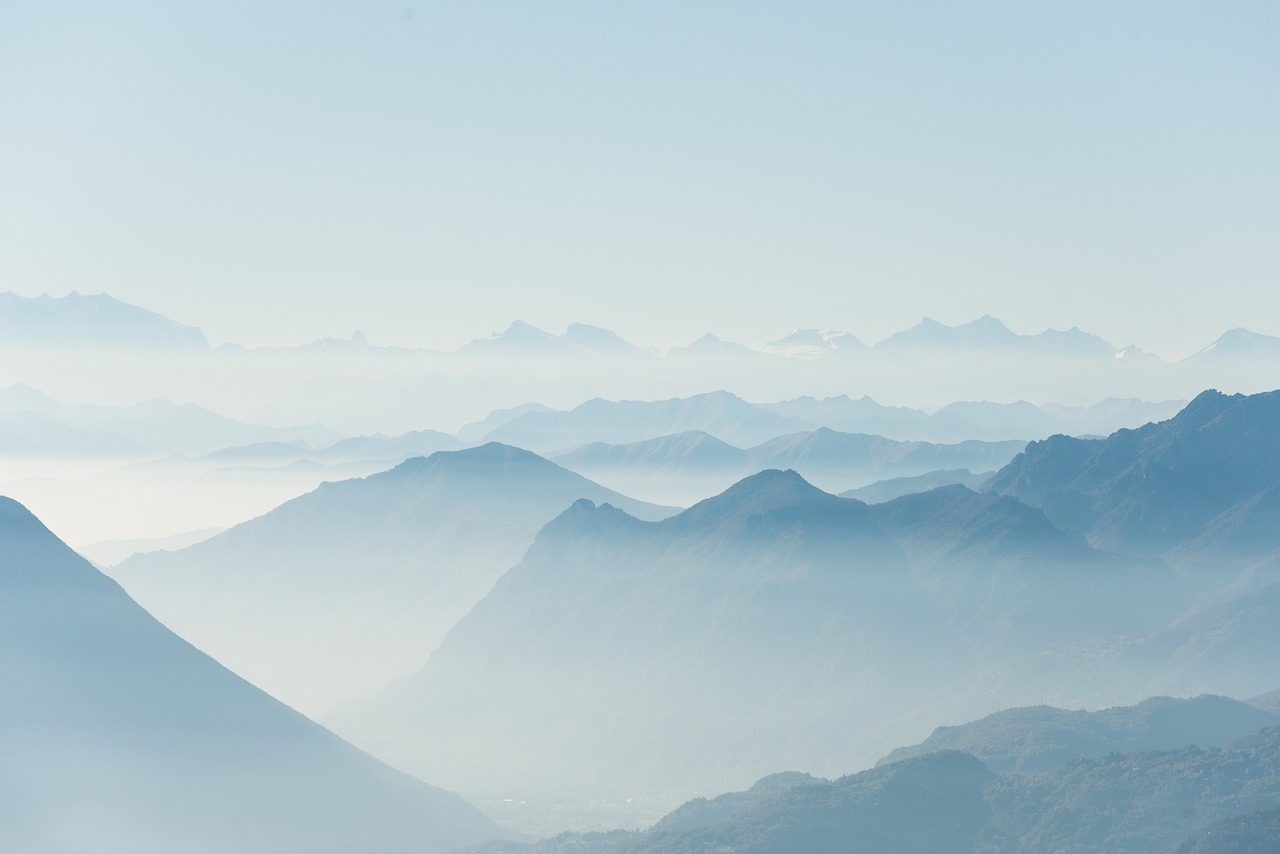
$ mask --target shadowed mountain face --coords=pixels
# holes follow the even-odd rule
[[[89,851],[128,854],[183,852],[347,852],[352,851],[437,852],[500,835],[490,822],[456,795],[428,786],[375,761],[237,677],[160,625],[111,581],[70,550],[15,501],[0,498],[0,675],[6,690],[0,709],[0,791],[0,847],[12,851]]]
[[[340,702],[381,687],[399,675],[421,666],[446,632],[524,552],[539,528],[579,498],[611,502],[641,516],[654,519],[669,512],[616,494],[531,453],[496,443],[477,448],[412,459],[389,471],[362,479],[329,483],[266,514],[185,550],[140,555],[121,564],[113,573],[136,597],[169,625],[259,685],[304,710],[327,710]]]
[[[1031,445],[991,480],[990,490],[1015,497],[1041,509],[1059,525],[1084,532],[1100,547],[1134,553],[1161,554],[1188,545],[1176,555],[1180,563],[1210,562],[1222,558],[1239,558],[1242,551],[1254,556],[1280,549],[1274,492],[1280,480],[1280,391],[1246,396],[1205,391],[1174,418],[1133,430],[1122,430],[1105,439],[1089,440],[1057,436]]]
[[[1119,625],[1158,625],[1171,613],[1157,606],[1166,575],[1095,553],[1079,537],[1056,530],[1039,512],[1011,500],[954,487],[873,507],[822,492],[793,472],[765,471],[661,523],[643,523],[614,508],[581,501],[544,528],[524,559],[454,628],[423,670],[332,719],[339,730],[408,768],[435,767],[449,783],[477,791],[702,790],[758,776],[757,769],[803,767],[821,771],[852,761],[888,739],[895,718],[944,684],[1034,647],[1116,631]]]
[[[1235,700],[1216,696],[1203,696],[1192,699],[1152,698],[1134,706],[1116,707],[1095,712],[1063,710],[1047,706],[1008,709],[964,725],[940,727],[921,744],[894,750],[878,764],[886,764],[943,750],[958,750],[976,756],[998,773],[1042,773],[1056,770],[1073,761],[1144,750],[1171,749],[1193,744],[1203,747],[1222,747],[1268,726],[1280,725],[1280,716]]]

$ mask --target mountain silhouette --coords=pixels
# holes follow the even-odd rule
[[[228,671],[162,626],[113,583],[62,543],[19,503],[0,497],[0,670],[7,690],[0,721],[4,802],[0,841],[11,851],[189,852],[343,852],[374,849],[391,852],[441,851],[501,835],[495,826],[458,796],[426,785],[372,759]]]
[[[328,483],[261,516],[186,549],[135,556],[116,567],[112,574],[140,601],[172,627],[268,691],[305,710],[324,711],[345,700],[376,689],[423,664],[450,626],[487,592],[502,572],[517,562],[539,528],[578,498],[607,501],[651,519],[668,512],[614,493],[529,452],[493,443],[481,447],[411,459],[388,471],[364,478]]]

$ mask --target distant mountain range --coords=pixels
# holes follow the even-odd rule
[[[404,853],[444,850],[504,835],[490,821],[456,795],[426,785],[372,759],[228,671],[153,619],[117,586],[63,544],[20,504],[0,497],[0,673],[6,689],[0,720],[0,786],[5,791],[0,844],[6,851],[89,851],[119,854],[150,852],[349,852],[361,849]]]
[[[266,514],[183,550],[139,555],[117,566],[112,574],[147,608],[180,633],[274,695],[306,711],[327,711],[337,704],[372,691],[421,666],[446,633],[524,552],[539,528],[579,498],[611,503],[647,519],[660,518],[672,511],[626,498],[526,451],[493,443],[481,447],[411,459],[388,471],[363,478],[326,484]]]
[[[822,428],[812,431],[783,435],[746,449],[738,448],[699,430],[622,445],[592,443],[553,457],[559,464],[623,492],[656,501],[685,505],[722,491],[744,476],[770,468],[792,468],[820,487],[836,490],[885,478],[918,475],[949,467],[968,467],[992,472],[1013,458],[1023,448],[1023,442],[963,442],[952,445],[893,441],[877,436],[843,433]]]
[[[1094,334],[1075,328],[1027,334],[1014,333],[1002,321],[988,315],[967,323],[947,325],[928,318],[871,346],[849,332],[829,329],[799,329],[757,348],[708,334],[669,352],[675,357],[762,358],[816,360],[858,358],[935,358],[942,355],[1055,360],[1105,360],[1159,364],[1160,359],[1133,346],[1117,347]],[[208,341],[197,327],[184,325],[106,294],[83,295],[74,291],[64,297],[41,296],[33,298],[0,292],[0,347],[46,348],[209,349]],[[652,359],[657,352],[638,347],[611,330],[580,323],[570,324],[562,334],[550,333],[518,319],[503,330],[470,341],[453,352],[471,358],[578,358],[584,355]],[[1216,360],[1280,358],[1280,338],[1240,328],[1228,331],[1185,361],[1203,365]],[[354,351],[408,353],[412,348],[376,346],[358,331],[349,339],[324,338],[298,348],[257,348],[264,350]],[[245,347],[230,345],[230,350],[245,351]]]
[[[695,430],[708,433],[726,442],[742,446],[755,444],[783,434],[806,429],[810,426],[803,420],[780,415],[748,403],[728,392],[718,391],[686,398],[651,402],[590,400],[569,411],[527,411],[503,423],[485,436],[488,441],[499,441],[541,452],[565,451],[590,442],[627,443]]]
[[[0,293],[0,348],[71,349],[94,347],[161,350],[166,349],[206,349],[209,345],[199,328],[177,323],[161,315],[115,299],[107,294],[83,295],[73,291],[65,297],[57,298],[46,295],[29,299],[12,293]]]
[[[625,444],[693,431],[704,432],[727,443],[745,447],[784,435],[824,428],[846,433],[862,433],[905,441],[958,442],[974,439],[989,441],[1041,438],[1057,433],[1077,435],[1102,434],[1170,417],[1186,404],[1181,401],[1150,403],[1134,400],[1107,400],[1091,407],[1035,406],[1024,401],[1011,404],[980,402],[954,403],[933,413],[908,408],[882,405],[867,397],[856,399],[842,396],[819,399],[806,397],[775,403],[751,404],[728,392],[719,391],[678,399],[654,402],[593,400],[565,412],[536,405],[490,416],[485,423],[464,427],[462,433],[515,444],[541,452],[563,452],[588,443]]]
[[[232,445],[269,441],[331,444],[340,437],[321,425],[280,428],[239,422],[194,404],[180,404],[157,398],[126,406],[64,405],[32,387],[20,384],[0,389],[0,456],[112,456],[145,453],[205,454]]]

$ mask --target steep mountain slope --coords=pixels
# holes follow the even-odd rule
[[[1160,575],[1095,554],[1078,536],[1057,531],[1038,512],[1012,501],[956,488],[876,507],[822,493],[794,472],[765,471],[661,523],[643,523],[614,508],[580,501],[541,531],[530,551],[451,632],[424,669],[332,720],[342,733],[409,768],[432,766],[463,791],[585,791],[666,792],[732,786],[776,767],[800,767],[822,772],[868,754],[894,736],[894,716],[914,707],[948,681],[997,665],[1004,655],[1166,617],[1133,598],[1160,599]],[[1127,607],[1097,608],[1108,597]]]
[[[877,764],[886,764],[943,750],[958,750],[975,756],[997,773],[1042,773],[1057,770],[1073,761],[1145,750],[1172,749],[1194,744],[1204,748],[1224,746],[1264,728],[1280,724],[1280,717],[1235,700],[1209,695],[1189,699],[1151,698],[1133,706],[1115,707],[1094,712],[1072,711],[1045,706],[1008,709],[964,725],[940,727],[921,744],[895,749]]]
[[[437,852],[500,835],[496,827],[457,796],[428,786],[375,761],[237,677],[165,629],[108,579],[69,549],[15,501],[0,498],[0,675],[6,690],[0,708],[1,847],[13,851],[98,852],[125,854],[241,851],[268,854],[354,851]]]
[[[878,522],[902,547],[920,589],[945,605],[945,614],[956,634],[984,656],[1003,651],[1013,655],[1054,642],[1085,641],[1117,634],[1140,634],[1162,628],[1190,599],[1181,582],[1161,564],[1137,562],[1093,550],[1080,535],[1058,529],[1039,511],[1010,498],[976,493],[958,484],[896,499],[870,508]]]
[[[1123,649],[1119,660],[1127,665],[1137,661],[1150,680],[1149,684],[1161,690],[1184,693],[1201,687],[1221,693],[1249,696],[1280,683],[1280,661],[1274,652],[1280,644],[1280,554],[1242,573],[1226,590],[1204,596],[1167,628]]]
[[[1174,418],[1133,430],[1121,430],[1106,439],[1086,440],[1057,436],[1033,444],[994,477],[989,488],[1041,508],[1056,523],[1085,533],[1103,548],[1146,554],[1163,553],[1209,531],[1222,514],[1242,513],[1238,506],[1254,498],[1273,508],[1275,500],[1259,496],[1280,483],[1280,444],[1273,440],[1280,432],[1280,391],[1246,396],[1207,391],[1199,395]],[[1280,526],[1245,521],[1276,548],[1280,548]],[[1198,553],[1179,555],[1184,562],[1209,561],[1223,556],[1220,550],[1210,547]],[[1229,518],[1219,524],[1242,524]]]
[[[379,688],[397,676],[421,666],[450,626],[487,592],[501,573],[517,562],[539,528],[580,497],[611,502],[652,519],[667,511],[620,496],[529,452],[497,444],[482,447],[412,459],[391,470],[362,479],[328,483],[259,517],[182,551],[137,556],[117,567],[113,575],[158,617],[247,678],[305,711],[323,711],[342,701]]]

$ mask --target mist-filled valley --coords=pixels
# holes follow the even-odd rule
[[[1280,854],[1280,99],[1280,7],[1266,3],[720,2],[463,2],[153,3],[0,3],[0,854]]]
[[[17,698],[4,713],[11,803],[6,842],[78,851],[101,834],[106,850],[154,850],[199,829],[208,850],[846,850],[850,838],[884,850],[978,851],[1206,849],[1233,816],[1265,836],[1279,787],[1274,747],[1280,683],[1280,391],[1247,394],[1202,390],[1181,401],[1118,397],[1082,403],[970,402],[915,408],[845,394],[756,402],[724,388],[657,400],[595,398],[559,409],[530,400],[448,422],[370,422],[371,432],[347,430],[299,410],[260,420],[233,419],[198,401],[63,402],[24,380],[0,392],[5,488],[6,667]],[[58,350],[85,363],[139,356],[119,341]],[[223,359],[196,342],[151,342],[153,355]],[[295,366],[318,375],[343,362],[324,350]],[[598,336],[540,347],[619,346]],[[749,358],[799,359],[798,372],[820,359],[763,351]],[[59,527],[99,571],[58,541]],[[1146,770],[1117,777],[1122,755]],[[940,344],[975,359],[963,337]],[[1141,802],[1122,816],[1103,804]],[[92,326],[109,338],[111,313]]]

